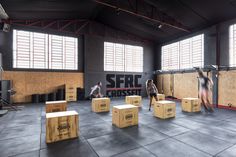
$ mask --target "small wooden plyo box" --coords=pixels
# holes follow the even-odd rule
[[[112,124],[116,125],[117,127],[122,128],[135,125],[138,125],[138,107],[130,104],[126,104],[126,105],[113,106],[112,113]]]
[[[67,91],[66,95],[66,99],[68,102],[77,101],[77,94],[75,93],[68,93]]]
[[[175,102],[171,101],[161,100],[163,101],[159,101],[155,102],[154,106],[154,110],[153,115],[156,117],[163,119],[172,118],[170,117],[175,117],[176,113],[176,106]]]
[[[47,113],[46,116],[46,143],[50,143],[67,139],[75,138],[78,137],[79,133],[78,132],[78,118],[79,120],[78,113],[75,111],[64,111],[66,112],[61,112]]]
[[[46,108],[46,113],[55,112],[59,112],[68,110],[67,109],[67,101],[46,101],[45,105],[46,104],[45,110]]]
[[[201,110],[201,105],[198,98],[183,98],[181,103],[182,111],[189,112],[200,112]]]
[[[93,98],[92,101],[92,111],[95,112],[109,112],[110,110],[110,98]]]
[[[165,95],[163,94],[157,94],[158,101],[165,100]],[[152,100],[152,104],[153,106],[156,100],[153,96]]]
[[[126,104],[131,104],[136,106],[141,107],[141,105],[142,97],[137,95],[134,95],[130,96],[126,96],[125,99]]]
[[[157,94],[157,97],[159,101],[164,100],[165,100],[165,95],[163,94]]]

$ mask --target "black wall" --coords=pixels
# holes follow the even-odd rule
[[[103,84],[102,92],[105,94],[106,90],[106,75],[109,74],[133,74],[142,75],[141,84],[142,82],[142,95],[146,95],[145,86],[145,81],[148,79],[153,79],[154,63],[154,52],[153,45],[150,43],[136,42],[113,38],[96,36],[86,35],[85,38],[85,87],[85,91],[86,95],[89,95],[90,90],[92,86],[94,86],[100,80]],[[110,72],[104,71],[104,41],[133,45],[142,46],[144,51],[144,64],[143,73],[138,73],[116,72]]]
[[[83,35],[77,36],[76,36],[72,34],[65,33],[51,30],[40,29],[36,28],[23,27],[17,26],[12,26],[11,30],[10,32],[6,32],[0,31],[0,53],[2,53],[3,63],[3,69],[6,71],[53,71],[59,71],[66,72],[63,70],[56,70],[38,69],[18,69],[20,68],[14,69],[13,66],[13,29],[29,31],[36,32],[52,34],[59,35],[75,37],[79,38],[78,39],[78,70],[75,71],[78,72],[83,72],[84,70],[84,40]]]
[[[157,45],[156,44],[155,51],[156,51],[155,55],[160,59],[159,63],[155,64],[155,70],[157,70],[161,69],[161,46],[164,45],[168,44],[194,36],[203,33],[204,35],[204,65],[214,65],[225,66],[229,66],[229,29],[230,25],[235,24],[236,24],[236,19],[235,19],[228,21],[224,22],[205,29],[201,31],[193,33],[187,36],[180,38],[174,40],[169,42]],[[214,87],[213,88],[213,100],[214,104],[217,104],[218,96],[217,77],[213,76]]]
[[[145,90],[145,86],[144,82],[148,79],[153,78],[154,62],[154,45],[146,40],[145,41],[140,38],[119,30],[114,29],[108,26],[98,23],[94,22],[90,22],[90,24],[84,28],[79,36],[76,36],[72,34],[64,33],[52,30],[48,30],[36,28],[23,27],[19,26],[12,26],[12,30],[14,29],[45,33],[76,37],[78,37],[78,72],[84,72],[84,85],[87,97],[89,93],[91,88],[91,87],[95,85],[98,81],[102,81],[103,85],[102,91],[105,95],[106,85],[106,79],[105,81],[106,74],[137,74],[142,75],[142,95],[146,94]],[[144,50],[144,72],[142,73],[105,72],[103,67],[104,57],[104,41],[141,46],[142,46]],[[67,72],[62,70],[54,70],[32,69],[13,69],[13,31],[8,32],[8,33],[0,31],[0,53],[2,53],[3,59],[3,67],[5,71],[58,71]]]
[[[179,38],[169,42],[160,44],[156,44],[155,51],[156,51],[155,55],[159,58],[161,59],[161,46],[185,39],[199,34],[204,34],[204,65],[216,65],[217,63],[217,52],[219,55],[218,57],[219,61],[219,65],[222,66],[228,66],[229,64],[229,29],[230,25],[235,24],[236,24],[236,19],[234,19],[229,21],[223,22],[221,23],[205,29],[191,34],[187,36]],[[161,69],[161,61],[159,64],[155,64],[155,69],[157,70]]]

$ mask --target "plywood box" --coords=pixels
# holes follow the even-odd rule
[[[68,102],[73,101],[77,101],[77,94],[75,93],[66,93],[66,101],[70,101]]]
[[[78,113],[75,111],[66,111],[62,112],[46,113],[46,143],[50,143],[67,139],[75,138],[78,137],[79,133],[78,132]]]
[[[130,104],[126,104],[126,105],[113,106],[112,113],[112,124],[116,125],[117,127],[122,128],[135,125],[138,125],[138,107]]]
[[[176,113],[176,106],[175,102],[171,101],[161,100],[163,101],[159,101],[155,102],[154,106],[154,110],[153,115],[156,117],[163,119],[172,118],[170,117],[175,117]]]
[[[77,87],[73,85],[70,85],[66,84],[65,87],[66,92],[71,92],[76,93]]]
[[[165,100],[165,95],[163,94],[157,94],[158,101]],[[152,100],[152,104],[153,106],[156,100],[153,96]]]
[[[181,103],[182,111],[191,112],[200,112],[201,110],[201,105],[198,98],[183,98]]]
[[[46,108],[46,113],[55,112],[66,111],[67,109],[67,102],[65,101],[48,101],[44,104],[46,104],[45,110]]]
[[[159,101],[164,100],[165,100],[165,95],[163,94],[157,94],[157,97]]]
[[[133,95],[131,96],[126,96],[125,100],[126,104],[130,104],[140,107],[141,105],[142,97],[137,95]]]
[[[93,98],[92,101],[92,111],[95,112],[109,112],[110,110],[110,98]]]

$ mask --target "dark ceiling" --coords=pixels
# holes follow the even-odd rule
[[[93,0],[1,0],[0,2],[8,15],[9,15],[10,19],[87,19],[99,22],[112,27],[135,35],[143,38],[157,42],[162,42],[170,40],[180,36],[189,34],[190,33],[224,21],[236,18],[236,0],[161,0],[98,0],[118,7],[115,9],[98,3]],[[118,9],[118,8],[122,8],[140,15],[141,14],[151,18],[151,20],[139,17]],[[190,30],[188,32],[165,25],[165,23]],[[157,28],[161,23],[163,28]],[[162,22],[158,22],[152,19],[156,19]]]

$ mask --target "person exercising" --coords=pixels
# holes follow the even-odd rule
[[[98,82],[97,85],[96,84],[93,88],[92,86],[90,94],[91,99],[94,98],[100,98],[104,96],[101,94],[101,92],[102,82]]]
[[[209,99],[209,95],[211,91],[210,90],[210,86],[213,86],[213,84],[212,80],[208,78],[208,77],[204,75],[202,70],[201,69],[197,69],[199,77],[200,86],[199,95],[201,99],[201,101],[203,105],[206,112],[208,111],[210,112],[214,112],[213,106],[210,102]]]
[[[156,100],[157,102],[158,100],[157,96],[158,92],[158,91],[154,83],[152,82],[154,81],[150,79],[146,81],[146,87],[147,95],[148,95],[150,99],[149,108],[149,112],[151,109],[152,102],[153,96]]]

